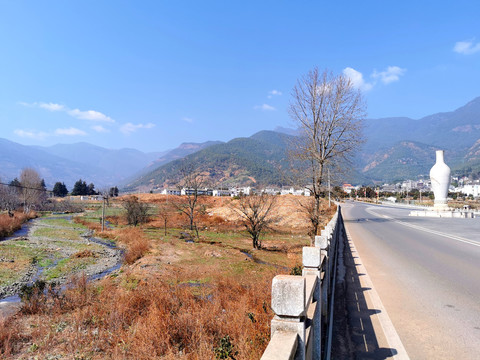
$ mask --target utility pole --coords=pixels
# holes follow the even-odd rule
[[[105,205],[107,197],[108,196],[103,195],[102,197],[103,199],[102,216],[102,232],[104,231],[105,225]]]
[[[164,218],[164,232],[165,238],[167,235],[167,213],[166,213],[168,210],[168,202],[169,198],[168,195],[168,190],[167,188],[166,195],[166,205],[164,211],[165,211]]]
[[[330,171],[328,168],[328,193],[329,203],[329,207],[331,207],[331,198],[330,183]]]

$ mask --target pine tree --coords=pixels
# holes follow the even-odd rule
[[[74,196],[83,195],[88,195],[88,191],[86,182],[81,179],[79,179],[74,185],[74,187],[72,191],[72,195]]]
[[[97,195],[97,192],[95,191],[95,187],[93,183],[90,183],[87,187],[87,194],[85,195]]]
[[[68,194],[68,190],[64,183],[58,182],[56,182],[54,186],[53,191],[54,196],[60,197],[64,197]]]

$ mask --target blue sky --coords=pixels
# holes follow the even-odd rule
[[[110,148],[132,147],[145,151],[163,151],[188,141],[228,140],[278,126],[293,127],[287,111],[291,90],[297,79],[314,67],[348,75],[364,92],[370,118],[401,116],[418,118],[438,112],[451,111],[480,95],[480,2],[472,1],[245,1],[0,1],[0,136],[23,144],[48,145],[83,141]]]

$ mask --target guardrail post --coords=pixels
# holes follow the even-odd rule
[[[272,309],[275,315],[271,323],[271,336],[277,331],[281,331],[294,332],[298,334],[298,345],[296,359],[305,360],[305,325],[306,313],[305,309],[306,287],[305,278],[291,275],[277,275],[272,282]]]
[[[316,302],[314,315],[312,320],[313,336],[313,360],[320,360],[321,356],[321,333],[322,323],[321,318],[322,314],[321,287],[321,277],[322,255],[322,251],[320,247],[303,247],[303,267],[302,274],[303,276],[310,275],[317,275],[317,283],[313,295],[313,301]]]
[[[330,292],[331,283],[331,255],[333,254],[332,247],[333,249],[332,238],[332,228],[328,224],[325,229],[321,230],[321,236],[325,239],[322,245],[325,245],[324,252],[326,257],[325,268],[324,266],[325,271],[325,275],[323,281],[323,298],[322,305],[323,309],[322,310],[326,320],[328,304],[328,300]]]

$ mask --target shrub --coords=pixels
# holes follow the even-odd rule
[[[122,229],[122,230],[117,237],[118,241],[126,246],[126,250],[124,260],[126,264],[131,264],[142,257],[150,248],[149,240],[145,236],[139,229],[133,228],[126,229]]]
[[[27,222],[27,221],[36,217],[36,212],[32,211],[28,214],[18,212],[14,213],[12,217],[7,214],[0,214],[0,238],[5,237],[11,235],[16,231],[20,229],[23,223]]]
[[[298,265],[299,264],[295,265],[292,269],[291,267],[290,275],[302,275],[302,265]]]

